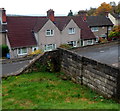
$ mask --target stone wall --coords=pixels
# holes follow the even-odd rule
[[[94,60],[89,59],[85,57],[83,57],[72,51],[59,48],[60,49],[49,52],[45,52],[44,54],[40,55],[33,59],[27,67],[22,70],[19,74],[22,73],[29,73],[33,71],[40,71],[40,69],[44,69],[44,67],[48,66],[48,63],[50,63],[50,67],[56,70],[53,70],[57,72],[59,71],[63,72],[67,78],[69,78],[73,81],[79,84],[82,84],[87,86],[107,97],[109,98],[113,97],[119,100],[120,98],[120,78],[119,69],[108,65],[106,64],[101,63]]]
[[[64,72],[67,77],[71,78],[74,82],[79,83],[85,85],[102,94],[107,97],[113,97],[118,99],[119,96],[120,98],[120,84],[119,79],[120,81],[119,69],[114,67],[108,66],[110,65],[103,64],[99,62],[89,59],[85,57],[83,57],[74,52],[63,49],[58,49],[60,50],[61,60],[61,71]]]

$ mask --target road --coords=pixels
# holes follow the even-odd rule
[[[2,75],[6,75],[9,74],[14,73],[22,68],[29,63],[29,60],[25,60],[27,61],[22,61],[10,63],[2,64]]]
[[[109,46],[105,45],[107,46],[95,47],[87,47],[81,50],[81,49],[76,50],[75,53],[76,51],[79,55],[87,57],[98,61],[102,63],[108,64],[113,66],[118,67],[118,62],[119,64],[118,60],[120,49],[118,46],[118,44],[114,44],[112,45],[107,45]]]

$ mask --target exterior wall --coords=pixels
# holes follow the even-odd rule
[[[83,46],[92,45],[96,43],[95,39],[92,39],[88,40],[83,40]],[[89,41],[93,42],[91,43],[87,42]]]
[[[0,45],[5,44],[6,44],[6,33],[1,33],[0,31]]]
[[[112,22],[115,26],[116,25],[120,24],[120,19],[118,19],[114,18],[109,12],[108,18],[109,16],[109,18]]]
[[[39,48],[43,50],[44,50],[44,46],[48,44],[56,44],[56,48],[60,46],[62,44],[66,44],[71,41],[76,41],[78,42],[78,46],[81,46],[79,45],[80,43],[79,44],[80,38],[80,29],[73,20],[70,21],[63,31],[60,31],[54,24],[54,23],[49,20],[44,26],[38,33],[35,33],[35,37],[38,43]],[[54,36],[51,36],[51,37],[44,35],[46,34],[46,30],[47,30],[50,29],[54,30]],[[71,28],[75,28],[75,34],[68,34],[68,29]]]
[[[81,36],[80,38],[81,32],[81,30],[80,29],[72,19],[69,23],[61,33],[61,44],[65,44],[66,42],[66,44],[71,41],[78,41],[77,47],[78,46],[80,46],[80,42],[79,44],[80,40]],[[69,34],[68,32],[69,28],[75,28],[75,34]]]
[[[26,47],[27,49],[27,54],[22,55],[18,55],[18,51],[17,53],[18,48],[11,49],[10,47],[10,58],[18,58],[23,57],[31,53],[32,51],[32,47]]]
[[[108,34],[112,29],[112,28],[111,26],[111,30],[108,30],[107,27],[105,26],[101,27],[98,27],[98,31],[94,32],[93,32],[96,37],[101,37],[101,35],[105,35],[107,33],[107,29],[108,31]]]
[[[60,39],[60,31],[58,29],[51,20],[49,20],[38,33],[38,34],[35,35],[39,37],[35,37],[38,39],[38,45],[40,49],[44,50],[44,46],[48,44],[56,44],[56,48],[57,47],[61,44]],[[46,36],[46,30],[50,30],[48,29],[54,30],[54,35],[52,36]]]

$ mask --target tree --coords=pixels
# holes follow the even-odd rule
[[[73,16],[73,13],[71,9],[70,12],[69,11],[68,16]]]
[[[116,25],[110,33],[108,37],[109,37],[109,40],[116,39],[120,39],[120,25],[117,26]]]
[[[93,16],[96,10],[96,8],[92,8],[91,6],[90,10],[87,11],[88,16]]]
[[[112,6],[111,5],[104,2],[100,5],[102,6],[99,6],[96,10],[95,15],[106,15],[106,12],[110,12],[112,10]]]
[[[0,57],[6,57],[6,54],[9,53],[9,49],[7,45],[0,45],[0,52],[2,55],[0,55]],[[3,53],[1,53],[1,52],[2,52]]]

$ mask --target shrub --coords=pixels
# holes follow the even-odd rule
[[[73,47],[67,44],[62,44],[58,47],[68,49]]]
[[[6,54],[9,53],[9,49],[7,45],[0,45],[0,57],[6,57]]]
[[[35,52],[30,53],[30,55],[36,55],[44,53],[43,52],[43,51],[39,49],[37,50],[33,51]]]

